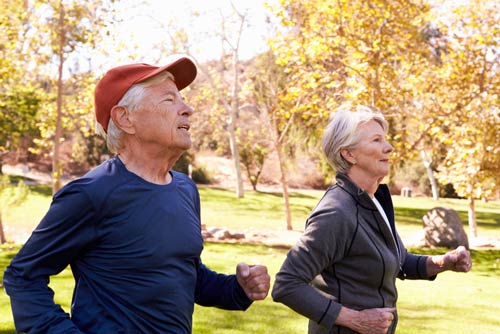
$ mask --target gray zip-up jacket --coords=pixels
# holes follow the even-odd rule
[[[291,248],[280,270],[277,274],[272,293],[274,301],[283,303],[309,319],[309,334],[338,333],[356,333],[352,330],[334,324],[342,306],[357,310],[385,307],[395,307],[397,299],[395,277],[413,279],[434,279],[426,275],[426,256],[420,256],[407,253],[402,241],[395,229],[393,204],[387,185],[380,185],[375,196],[383,208],[391,226],[391,230],[372,200],[366,192],[356,186],[346,174],[337,173],[337,184],[329,188],[307,220],[305,231],[295,246]],[[395,319],[388,333],[394,333],[397,322],[397,313]]]

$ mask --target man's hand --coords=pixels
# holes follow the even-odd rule
[[[237,281],[243,289],[250,300],[261,300],[265,299],[267,295],[270,288],[270,277],[267,271],[267,267],[260,265],[256,265],[250,266],[244,263],[237,264],[236,273]]]

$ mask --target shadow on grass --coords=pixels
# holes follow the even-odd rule
[[[226,188],[218,187],[214,187],[210,186],[210,187],[199,185],[198,186],[198,187],[201,192],[205,188],[222,192],[226,194],[232,198],[234,197],[234,190]],[[267,195],[280,198],[283,197],[283,193],[280,191],[262,191],[257,189],[256,191],[251,191],[261,195]],[[289,192],[290,197],[302,199],[316,199],[317,197],[310,195],[304,193],[291,191],[292,192]]]
[[[52,188],[50,184],[47,184],[41,183],[36,180],[21,176],[15,175],[11,175],[10,177],[9,175],[10,182],[14,187],[18,182],[23,181],[28,185],[31,192],[45,196],[52,196]]]
[[[436,306],[432,305],[425,306],[411,307],[406,306],[399,314],[400,322],[397,329],[402,329],[401,322],[404,322],[404,328],[412,333],[430,333],[434,323],[439,322],[444,322],[452,324],[461,323],[459,328],[450,329],[449,333],[497,333],[496,330],[500,324],[500,320],[491,313],[479,312],[471,314],[467,312],[467,308],[437,304]]]
[[[395,207],[395,216],[397,224],[405,224],[417,226],[422,226],[423,222],[422,217],[429,211],[426,209],[411,208],[403,207]]]
[[[307,326],[307,319],[295,313],[283,305],[267,300],[264,302],[259,302],[254,304],[246,312],[236,311],[217,310],[210,308],[197,308],[194,315],[194,321],[193,333],[204,334],[216,334],[222,332],[228,332],[236,334],[259,333],[269,333],[272,328],[272,332],[285,333],[303,333]]]
[[[395,207],[396,220],[399,225],[399,223],[406,224],[416,226],[423,226],[423,218],[430,209],[411,208],[405,207]],[[500,214],[492,212],[484,212],[476,211],[476,219],[478,223],[478,228],[500,229]],[[468,220],[468,212],[463,210],[456,210],[463,224],[467,226]]]
[[[295,192],[291,191],[293,192],[289,192],[289,196],[294,198],[303,199],[316,199],[317,197],[310,195],[304,194],[306,193]],[[258,193],[280,198],[283,197],[283,193],[279,191],[263,191],[257,190],[256,192]]]
[[[44,184],[37,184],[35,185],[31,185],[29,189],[30,189],[31,192],[41,195],[51,197],[52,195],[52,188],[50,185]]]

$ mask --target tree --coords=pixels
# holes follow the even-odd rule
[[[197,109],[203,110],[204,115],[193,117],[198,122],[213,126],[203,129],[209,133],[211,139],[220,134],[215,132],[224,132],[224,136],[229,144],[229,150],[233,163],[236,180],[236,196],[240,198],[244,197],[244,189],[239,150],[239,115],[241,111],[241,85],[244,68],[243,62],[240,58],[240,43],[243,32],[248,28],[248,9],[240,10],[232,1],[228,1],[230,9],[226,10],[221,7],[215,9],[218,15],[214,15],[213,10],[204,13],[197,11],[191,13],[193,20],[210,18],[212,20],[216,17],[217,26],[206,34],[193,32],[192,34],[188,33],[187,28],[181,27],[176,21],[170,21],[165,24],[161,24],[166,33],[170,38],[170,43],[163,43],[158,46],[164,55],[181,52],[188,55],[197,62],[197,67],[201,73],[196,84],[196,96],[190,97],[190,103]],[[196,56],[196,50],[199,46],[192,44],[197,42],[202,43],[204,40],[215,36],[221,41],[215,45],[221,49],[219,58],[201,63]],[[202,19],[200,25],[205,23]]]
[[[294,114],[290,114],[288,110],[294,107],[288,105],[291,101],[286,99],[287,93],[287,76],[285,72],[285,68],[276,64],[276,56],[270,51],[257,57],[251,77],[252,88],[258,108],[266,117],[269,131],[273,147],[277,154],[280,171],[280,181],[283,195],[286,226],[287,230],[293,230],[288,185],[287,157],[285,148],[292,145],[290,138],[291,128],[294,124]]]
[[[245,168],[249,180],[251,184],[254,191],[257,191],[257,186],[259,182],[260,177],[264,167],[264,163],[269,152],[266,146],[259,143],[249,141],[245,141],[239,151],[240,155],[240,160],[242,164]],[[254,134],[251,132],[246,135],[255,138]]]
[[[0,179],[0,198],[2,199],[0,202],[0,244],[6,243],[6,238],[4,229],[3,225],[2,214],[6,208],[11,208],[20,204],[25,201],[29,193],[29,189],[23,181],[19,181],[16,188],[11,186],[9,176],[3,175]]]
[[[248,180],[251,184],[254,191],[257,191],[257,186],[260,180],[261,173],[263,172],[266,160],[271,150],[270,143],[270,136],[268,127],[262,125],[267,123],[266,122],[268,116],[263,113],[261,109],[256,106],[255,100],[251,95],[253,83],[253,79],[250,74],[253,66],[249,64],[245,71],[245,75],[246,80],[242,85],[242,89],[246,94],[242,98],[247,103],[240,108],[239,118],[240,124],[237,135],[238,137],[240,160],[247,173]]]
[[[36,116],[42,101],[42,97],[40,90],[28,84],[24,85],[16,84],[9,85],[7,91],[0,91],[0,175],[2,166],[2,155],[13,150],[23,150],[25,153],[33,144],[33,138],[38,137],[40,133],[36,123]]]
[[[500,137],[498,133],[500,126],[499,108],[500,84],[499,72],[500,66],[500,13],[500,4],[493,2],[469,1],[465,3],[456,3],[444,1],[439,4],[441,10],[434,20],[446,39],[446,48],[440,59],[440,66],[433,68],[433,73],[424,78],[428,83],[432,78],[433,86],[423,84],[421,89],[426,89],[438,103],[437,121],[432,126],[432,131],[439,142],[439,146],[446,148],[446,152],[439,164],[437,177],[442,184],[451,183],[459,196],[469,198],[469,230],[472,237],[477,237],[477,226],[474,200],[489,197],[500,185],[500,166],[499,162],[500,144]]]
[[[298,115],[294,119],[302,122],[307,138],[319,138],[318,129],[323,129],[331,112],[340,104],[348,101],[371,106],[384,112],[390,124],[390,132],[391,142],[395,148],[395,156],[400,159],[414,153],[407,150],[408,131],[406,125],[411,118],[411,112],[407,107],[412,101],[412,88],[406,77],[417,74],[420,63],[415,60],[421,58],[424,45],[419,35],[428,8],[422,3],[405,0],[387,2],[383,0],[371,1],[341,1],[311,0],[305,1],[281,0],[281,8],[277,13],[286,29],[273,39],[271,46],[278,58],[278,64],[286,67],[289,88],[286,99],[301,102],[287,112]]]
[[[38,109],[43,101],[44,95],[37,83],[30,82],[30,61],[32,57],[29,51],[29,38],[31,27],[29,23],[32,13],[29,9],[27,2],[20,0],[7,1],[3,0],[0,3],[0,123],[0,174],[4,155],[12,151],[17,151],[17,154],[25,155],[33,140],[39,133],[36,124],[36,117]]]
[[[108,7],[113,0],[95,0],[91,2],[53,0],[49,1],[35,1],[30,4],[30,11],[34,13],[30,22],[31,28],[33,32],[30,43],[30,51],[37,55],[36,63],[38,71],[34,79],[42,83],[50,96],[39,116],[39,126],[43,137],[37,141],[39,148],[52,148],[53,193],[60,189],[62,168],[60,158],[60,151],[61,145],[69,134],[67,132],[69,125],[77,122],[76,115],[69,114],[69,110],[75,109],[71,99],[65,100],[65,96],[70,96],[67,78],[81,71],[79,57],[85,56],[87,46],[94,47],[101,37],[97,32],[107,20]],[[68,60],[72,60],[74,64],[72,68],[68,65]],[[71,95],[76,92],[72,91]],[[85,110],[89,110],[88,106]]]
[[[237,7],[231,2],[233,10],[232,16],[228,18],[220,11],[220,29],[218,33],[221,40],[221,57],[216,72],[209,72],[206,67],[198,66],[206,77],[212,91],[216,93],[218,105],[221,105],[224,112],[223,117],[226,122],[226,129],[229,141],[229,145],[234,165],[234,169],[236,177],[236,195],[239,199],[244,197],[244,189],[237,133],[237,125],[240,109],[240,94],[241,88],[240,84],[241,62],[239,58],[239,51],[241,36],[247,24],[246,13],[239,11]]]

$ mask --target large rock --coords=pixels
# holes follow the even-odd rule
[[[425,245],[429,247],[444,247],[453,249],[461,245],[469,249],[469,242],[458,213],[453,209],[441,207],[435,207],[427,212],[423,219],[425,238]]]

